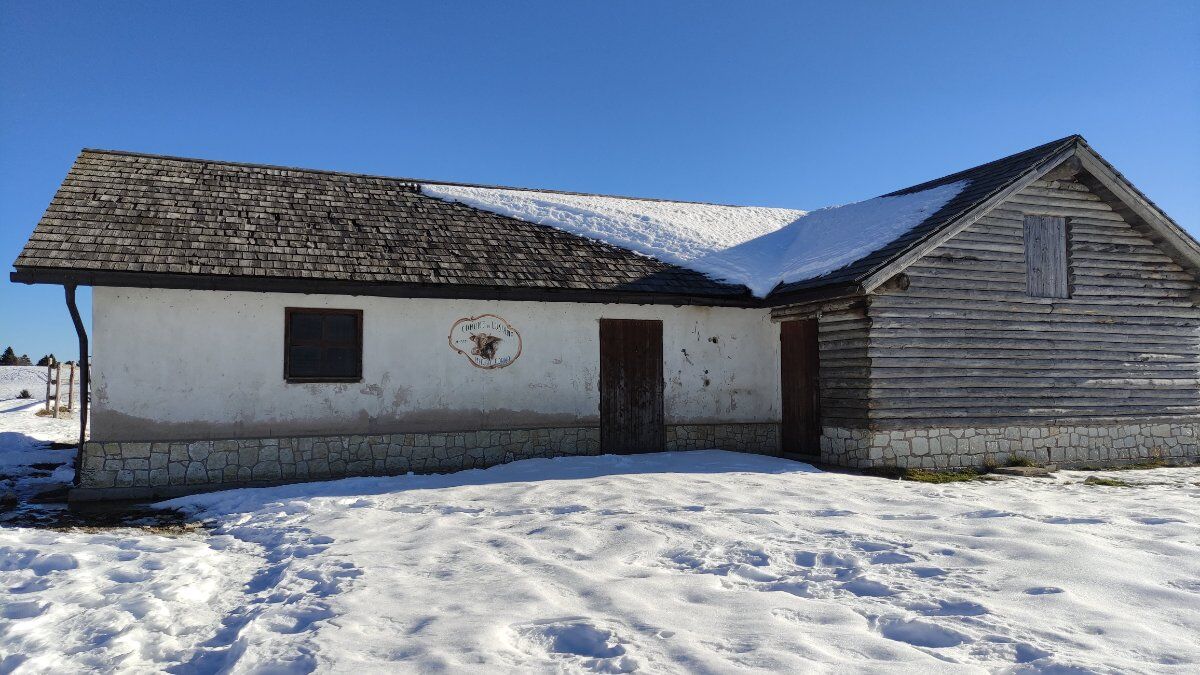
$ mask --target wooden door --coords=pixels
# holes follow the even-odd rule
[[[820,414],[818,322],[815,318],[781,322],[781,376],[782,420],[781,439],[783,451],[817,457],[820,453],[821,420]]]
[[[657,320],[600,319],[600,439],[602,451],[608,453],[660,452],[665,450],[665,434],[663,413],[663,368],[662,323]]]

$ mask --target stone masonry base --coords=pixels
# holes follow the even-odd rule
[[[601,454],[598,427],[573,427],[434,433],[417,433],[158,442],[86,442],[80,462],[79,485],[71,492],[71,500],[158,498],[245,485],[267,485],[353,476],[448,472],[485,467],[527,458]],[[778,424],[738,424],[667,425],[665,450],[719,448],[736,451],[778,454]]]
[[[1110,424],[984,427],[877,430],[824,427],[821,442],[821,459],[826,463],[856,468],[885,467],[943,469],[1004,465],[1012,456],[1028,457],[1039,463],[1051,463],[1065,466],[1119,464],[1153,460],[1200,461],[1200,421],[1188,420],[1168,422],[1153,421]]]

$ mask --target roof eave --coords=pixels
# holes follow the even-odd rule
[[[695,294],[648,291],[622,288],[588,289],[517,286],[477,286],[457,284],[378,282],[282,277],[131,272],[19,266],[9,275],[13,283],[164,289],[269,292],[413,298],[430,298],[564,302],[741,307],[765,307],[764,301],[745,292],[730,292],[726,294]]]

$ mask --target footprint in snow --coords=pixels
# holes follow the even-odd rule
[[[33,601],[23,601],[21,602],[11,602],[4,604],[0,610],[0,616],[7,619],[24,619],[37,617],[44,613],[50,604]]]
[[[841,509],[830,509],[823,509],[812,511],[809,514],[815,517],[840,517],[857,515],[852,511]]]
[[[806,567],[814,567],[817,563],[818,555],[816,552],[806,551],[800,551],[793,554],[793,562],[798,565]]]
[[[1101,518],[1078,517],[1054,516],[1042,519],[1042,522],[1050,524],[1077,525],[1075,524],[1101,524],[1109,522]]]
[[[845,554],[830,552],[826,552],[819,555],[817,560],[821,565],[830,567],[850,569],[856,569],[860,567],[858,558],[851,554]]]
[[[51,582],[45,578],[35,577],[23,581],[14,586],[8,588],[7,591],[11,594],[19,594],[37,592],[45,590],[50,587]]]
[[[907,570],[919,578],[929,578],[943,576],[948,573],[946,569],[930,566],[915,566],[906,568]]]
[[[963,515],[961,517],[974,519],[1012,517],[1018,515],[1014,513],[1006,511],[994,509],[984,509],[961,514]]]
[[[617,673],[632,672],[638,668],[638,662],[629,656],[624,643],[613,630],[599,627],[584,617],[565,617],[514,625],[513,629],[516,635],[516,646],[532,656],[567,662],[571,665],[594,672]]]
[[[902,564],[914,562],[914,558],[898,551],[885,551],[877,554],[871,558],[871,564],[878,564],[887,565],[894,564]]]
[[[463,514],[472,515],[477,515],[484,512],[484,509],[479,507],[469,507],[445,506],[437,509],[441,515]]]
[[[148,580],[151,576],[150,572],[144,571],[139,572],[123,570],[114,570],[107,574],[108,578],[113,581],[119,583],[136,583]]]
[[[895,547],[891,544],[879,542],[865,541],[858,541],[853,543],[854,548],[866,552],[874,552],[891,550]]]
[[[882,520],[905,520],[918,521],[935,520],[939,518],[939,516],[931,514],[882,514],[877,517]]]
[[[958,601],[938,600],[933,603],[915,603],[908,605],[909,609],[928,616],[980,616],[988,613],[987,609],[978,603],[970,601]]]
[[[841,588],[859,597],[884,597],[894,595],[895,591],[886,585],[876,581],[864,578],[857,578],[842,584]]]
[[[757,567],[746,564],[734,565],[730,570],[730,574],[752,581],[761,582],[772,582],[777,581],[779,577],[766,572]]]
[[[1052,653],[1034,646],[1027,643],[1016,643],[1014,646],[1014,660],[1018,663],[1024,664],[1051,656]]]
[[[1181,519],[1166,517],[1138,517],[1131,519],[1142,524],[1149,525],[1158,525],[1174,523],[1182,523],[1187,522]]]
[[[1063,589],[1055,587],[1045,586],[1047,587],[1033,587],[1025,590],[1024,593],[1031,595],[1049,595],[1063,593]]]
[[[889,639],[906,643],[914,646],[932,648],[945,648],[957,646],[967,641],[968,636],[953,630],[918,620],[890,620],[882,623],[879,630],[883,636]]]
[[[316,622],[332,618],[335,614],[332,609],[322,605],[309,607],[295,608],[275,616],[268,617],[265,622],[267,630],[281,634],[297,634],[309,630]]]

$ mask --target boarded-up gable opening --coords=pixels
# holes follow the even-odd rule
[[[1024,243],[1027,272],[1027,290],[1030,297],[1069,298],[1068,278],[1067,227],[1066,218],[1054,216],[1025,216],[1024,221]]]

